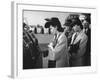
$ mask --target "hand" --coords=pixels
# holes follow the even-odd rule
[[[48,47],[53,46],[53,43],[49,43]]]
[[[51,43],[47,46],[52,49],[53,49],[53,43]]]
[[[49,49],[52,51],[53,50],[53,46],[52,45],[48,45]]]

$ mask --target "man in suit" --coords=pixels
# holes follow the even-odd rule
[[[85,55],[85,64],[86,66],[90,66],[91,64],[91,27],[90,29],[91,21],[91,15],[89,14],[81,14],[80,17],[79,17],[82,23],[83,27],[83,32],[87,35],[88,39],[87,43],[87,47]],[[82,18],[82,16],[83,16],[83,17]]]
[[[70,62],[70,66],[73,66],[71,67],[76,66],[84,66],[84,55],[86,51],[86,46],[88,38],[86,34],[84,33],[82,29],[83,29],[83,27],[80,20],[78,19],[76,19],[72,24],[73,28],[75,32],[72,36],[71,44],[70,49],[70,55],[71,53]]]
[[[58,18],[54,17],[50,19],[45,19],[48,21],[45,25],[46,28],[50,28],[52,33],[54,34],[54,38],[52,42],[48,45],[49,49],[48,59],[49,59],[48,63],[48,67],[50,68],[57,67],[64,67],[69,66],[69,61],[68,50],[68,46],[67,48],[68,44],[67,39],[64,33],[63,32],[64,30],[61,26],[61,24]]]

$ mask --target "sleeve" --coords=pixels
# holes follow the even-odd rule
[[[85,54],[86,50],[86,46],[88,38],[87,36],[86,36],[82,38],[80,42],[79,49],[76,55],[76,58],[79,57],[83,56]]]
[[[52,51],[54,54],[54,56],[55,60],[59,59],[59,58],[62,54],[62,53],[66,48],[67,50],[66,45],[67,47],[67,42],[66,37],[63,36],[58,42],[56,46],[54,46],[56,47],[52,49]]]

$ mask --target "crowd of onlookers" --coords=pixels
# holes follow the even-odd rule
[[[40,49],[37,38],[33,35],[35,34],[33,33],[26,28],[27,24],[23,23],[23,69],[29,69],[38,68],[42,68],[43,66],[43,62],[42,58],[44,57],[48,57],[48,68],[61,67],[71,67],[78,66],[76,67],[83,66],[90,66],[91,64],[91,16],[90,14],[86,14],[82,13],[84,14],[71,14],[67,17],[63,26],[62,27],[60,20],[59,22],[59,18],[55,17],[50,18],[46,18],[45,28],[49,29],[50,31],[54,36],[54,37],[50,43],[49,42],[48,49],[44,51],[43,51]]]

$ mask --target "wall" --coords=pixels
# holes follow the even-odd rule
[[[96,42],[95,41],[96,46],[95,46],[97,50],[98,61],[97,64],[98,62],[97,67],[97,72],[95,73],[78,74],[67,75],[55,76],[48,76],[39,78],[35,78],[37,80],[48,80],[46,79],[50,80],[54,79],[55,80],[100,80],[100,76],[99,78],[100,72],[100,68],[99,70],[100,65],[99,61],[100,61],[99,55],[100,57],[99,45],[100,37],[98,36],[100,33],[99,34],[100,30],[99,32],[100,28],[100,22],[99,24],[100,19],[100,7],[99,2],[100,4],[99,0],[23,0],[25,1],[32,2],[30,3],[37,4],[44,4],[48,5],[47,4],[59,5],[68,6],[66,5],[73,6],[79,6],[77,7],[81,6],[79,7],[83,6],[86,7],[84,6],[89,7],[96,7],[97,9],[97,14],[98,18],[97,16],[98,25],[96,26],[92,26],[97,28],[95,28],[95,33],[91,33],[94,34],[95,34],[95,38]],[[11,0],[1,0],[0,3],[0,55],[1,53],[0,58],[0,80],[11,80],[10,75],[11,56]],[[33,80],[34,78],[31,79],[24,79],[27,80]]]

